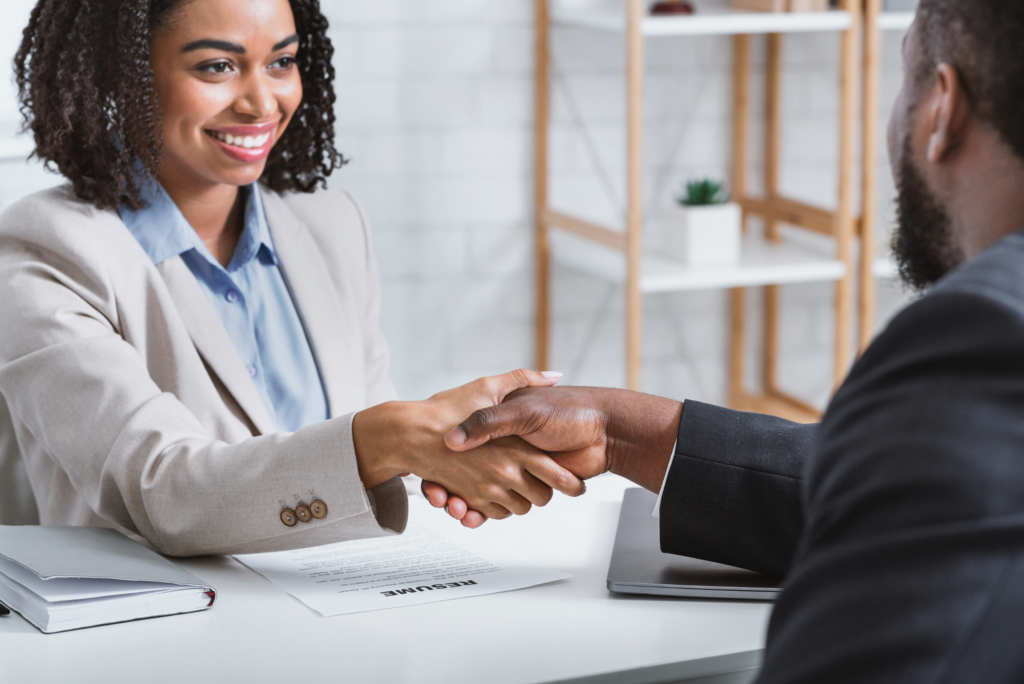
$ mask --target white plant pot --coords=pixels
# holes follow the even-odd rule
[[[699,268],[734,265],[739,263],[741,254],[741,236],[742,210],[737,203],[692,207],[675,204],[669,212],[666,245],[668,256],[684,262],[690,267]]]

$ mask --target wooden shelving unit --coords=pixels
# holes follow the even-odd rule
[[[861,0],[840,0],[840,10],[806,13],[761,13],[730,10],[725,1],[698,0],[698,15],[679,17],[650,17],[647,0],[626,0],[599,8],[570,8],[552,4],[552,0],[537,0],[536,144],[537,319],[537,363],[542,369],[549,364],[551,259],[625,287],[627,387],[641,390],[642,304],[643,294],[717,288],[731,290],[730,376],[729,399],[733,408],[774,414],[807,423],[820,418],[818,410],[778,388],[777,365],[780,285],[801,282],[836,282],[834,376],[837,384],[845,375],[851,352],[853,309],[853,247],[857,224],[854,214],[855,139],[857,122],[860,33],[862,17]],[[767,221],[766,239],[745,238],[743,261],[736,267],[697,270],[658,256],[643,254],[642,159],[645,39],[654,36],[696,36],[723,35],[734,36],[733,133],[732,196],[744,209],[744,219],[755,215]],[[627,210],[623,227],[603,227],[550,207],[548,186],[551,79],[551,24],[622,34],[626,50],[627,170]],[[782,49],[785,33],[836,32],[841,34],[839,153],[839,200],[836,210],[826,210],[780,196],[778,183],[781,128]],[[751,38],[754,34],[768,35],[767,72],[766,196],[752,196],[747,190],[750,108]],[[763,286],[765,300],[763,393],[752,393],[744,387],[744,352],[747,334],[746,289]],[[821,253],[799,243],[781,239],[781,223],[835,239],[835,255]]]
[[[891,257],[878,255],[875,249],[876,239],[877,175],[879,119],[879,92],[882,57],[881,38],[884,31],[908,31],[914,20],[915,12],[883,12],[883,0],[864,0],[865,39],[864,56],[862,155],[862,210],[861,231],[862,247],[859,267],[860,275],[859,348],[863,352],[873,339],[876,324],[877,280],[895,278],[899,273]]]

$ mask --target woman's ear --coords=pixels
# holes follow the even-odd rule
[[[927,160],[932,163],[939,163],[962,142],[970,122],[971,106],[956,68],[948,63],[942,63],[936,69],[932,95],[923,110],[927,112],[927,123],[929,130],[927,153]]]

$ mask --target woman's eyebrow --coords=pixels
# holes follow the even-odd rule
[[[299,37],[297,33],[295,33],[280,41],[273,46],[272,51],[276,51],[280,50],[289,45],[299,42]]]
[[[186,44],[181,50],[182,53],[203,49],[215,49],[238,54],[245,54],[246,50],[244,46],[217,39],[201,39]],[[292,44],[299,42],[299,37],[297,33],[289,36],[280,41],[273,46],[272,51],[277,51]]]
[[[225,41],[213,39],[200,39],[187,44],[181,49],[181,53],[185,53],[202,49],[215,49],[238,54],[245,54],[246,50],[243,46]]]

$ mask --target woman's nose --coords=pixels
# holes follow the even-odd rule
[[[236,101],[235,110],[240,113],[246,114],[258,119],[268,118],[277,111],[278,106],[272,85],[262,73],[258,72],[249,76],[246,80],[243,92]]]

